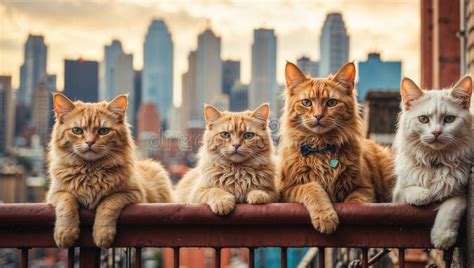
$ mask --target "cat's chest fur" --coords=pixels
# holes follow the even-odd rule
[[[88,165],[83,166],[69,167],[57,170],[54,175],[56,182],[56,189],[69,192],[75,196],[81,206],[87,208],[92,209],[96,208],[103,198],[116,191],[123,183],[123,178],[128,174],[124,169],[119,167],[107,169],[98,166]]]
[[[437,167],[420,167],[416,170],[412,170],[412,175],[419,178],[417,182],[418,186],[421,186],[430,190],[433,201],[441,201],[450,196],[464,194],[464,190],[467,183],[467,175],[469,171],[467,166],[450,167],[441,165]]]

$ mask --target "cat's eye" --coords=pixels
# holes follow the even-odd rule
[[[100,135],[106,135],[110,132],[110,128],[99,128],[98,133]]]
[[[313,106],[312,105],[312,101],[309,99],[303,99],[302,102],[303,105],[307,107]]]
[[[246,132],[243,134],[243,138],[247,140],[250,139],[252,139],[254,137],[254,133],[252,132]]]
[[[221,138],[226,139],[230,138],[230,133],[228,132],[221,132],[220,135]]]
[[[333,107],[337,105],[338,101],[335,99],[328,99],[326,102],[326,106],[329,107]]]
[[[70,130],[72,130],[73,134],[78,135],[84,134],[83,133],[83,129],[78,127],[74,127]]]
[[[448,115],[444,117],[444,122],[447,123],[451,123],[455,120],[455,116],[451,115]]]
[[[418,117],[418,118],[421,123],[426,124],[429,122],[429,118],[427,116],[423,115],[421,116]]]

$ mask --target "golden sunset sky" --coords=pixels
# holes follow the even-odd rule
[[[174,75],[175,105],[180,103],[181,75],[187,68],[187,56],[190,50],[197,48],[197,35],[206,28],[206,21],[210,20],[213,29],[222,39],[222,59],[241,59],[242,82],[248,83],[250,79],[251,47],[254,28],[265,27],[275,29],[278,41],[277,46],[277,64],[278,82],[283,84],[285,60],[294,61],[303,54],[319,60],[319,36],[327,12],[342,12],[350,37],[350,58],[356,62],[367,58],[367,53],[374,51],[380,52],[384,60],[402,60],[402,74],[418,81],[420,70],[420,52],[419,37],[420,31],[419,0],[329,0],[325,1],[319,0],[300,1],[294,0],[239,1],[225,0],[172,0],[156,1],[138,0],[92,1],[67,0],[63,1],[24,1],[0,0],[0,74],[13,76],[14,88],[18,86],[19,68],[23,60],[23,46],[29,33],[44,35],[48,49],[48,73],[58,74],[58,88],[63,89],[63,71],[65,58],[81,58],[102,61],[104,45],[110,44],[112,39],[119,38],[126,52],[134,54],[134,68],[141,69],[143,61],[143,43],[148,26],[153,18],[161,18],[165,20],[171,32],[175,50],[174,56],[175,62]]]

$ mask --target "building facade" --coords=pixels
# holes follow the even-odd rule
[[[35,133],[39,136],[41,144],[46,145],[48,141],[48,139],[50,132],[50,122],[52,115],[51,98],[51,94],[48,85],[46,81],[41,81],[35,89],[33,93],[32,114],[32,120],[31,124],[34,129]]]
[[[0,76],[0,127],[0,146],[0,155],[8,152],[13,145],[13,141],[15,125],[15,94],[12,88],[11,76]]]
[[[152,20],[145,38],[144,46],[142,78],[142,101],[154,103],[159,110],[160,118],[163,124],[166,129],[166,123],[169,111],[173,104],[173,68],[174,64],[173,59],[174,48],[171,34],[167,26],[163,20]]]
[[[98,85],[99,81],[98,76],[98,62],[80,59],[78,60],[65,60],[64,90],[63,92],[66,96],[72,100],[80,100],[84,102],[98,102]]]
[[[240,61],[234,60],[225,60],[222,64],[222,80],[223,86],[222,84],[223,93],[230,96],[232,88],[236,83],[240,83]]]
[[[191,51],[188,56],[188,69],[182,76],[182,103],[180,109],[183,109],[181,121],[182,120],[183,129],[186,129],[190,127],[203,127],[203,112],[202,108],[204,104],[200,101],[197,82],[197,71],[198,67],[197,56],[197,51]]]
[[[327,16],[322,29],[320,39],[320,60],[319,75],[324,77],[332,73],[333,74],[343,65],[349,61],[349,52],[350,40],[342,15],[339,13],[329,13]]]
[[[20,69],[20,78],[19,97],[18,101],[28,106],[30,106],[32,102],[33,91],[38,85],[45,77],[47,73],[47,47],[44,41],[44,37],[41,35],[31,35],[31,33],[28,37],[24,47],[24,62]]]
[[[234,85],[231,91],[230,96],[230,110],[236,112],[243,111],[248,109],[248,89],[249,89],[248,85],[238,83]]]
[[[273,29],[256,29],[254,31],[253,42],[251,50],[251,80],[248,93],[248,108],[253,109],[265,102],[269,102],[272,108],[276,102],[275,97],[277,88],[276,71],[277,43],[277,39]],[[276,112],[272,109],[272,115]]]
[[[319,77],[319,62],[317,61],[313,61],[308,57],[303,56],[298,59],[297,60],[297,65],[305,75],[308,75],[314,78],[315,77]]]
[[[369,53],[367,61],[360,61],[358,64],[358,75],[359,79],[357,85],[358,101],[362,102],[370,91],[391,91],[398,92],[399,90],[401,78],[401,61],[385,61],[381,59],[379,53]]]

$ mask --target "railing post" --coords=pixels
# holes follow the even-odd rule
[[[468,187],[467,191],[468,195],[467,202],[467,219],[466,223],[467,245],[465,260],[467,260],[467,267],[474,267],[474,210],[474,181],[473,183],[474,177],[474,166],[471,171],[471,178],[468,182]]]
[[[101,251],[100,248],[86,248],[82,247],[81,249],[80,247],[79,266],[81,268],[99,268],[100,266],[100,255]]]

